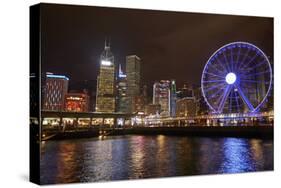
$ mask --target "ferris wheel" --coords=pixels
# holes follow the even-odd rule
[[[206,102],[211,110],[216,113],[229,113],[252,112],[257,112],[266,99],[271,88],[272,80],[272,69],[268,58],[263,51],[254,45],[246,42],[234,42],[225,45],[220,48],[210,57],[205,66],[202,74],[201,83],[201,90]]]

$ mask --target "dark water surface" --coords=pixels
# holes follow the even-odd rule
[[[42,144],[41,169],[41,184],[75,182],[85,182],[115,180],[177,176],[205,174],[250,172],[254,171],[273,170],[273,141],[269,140],[240,138],[216,138],[194,137],[172,136],[145,136],[132,135],[128,136],[117,136],[111,137],[101,140],[97,138],[87,139],[80,139],[57,141],[48,141]]]

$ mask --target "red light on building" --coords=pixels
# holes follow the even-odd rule
[[[67,93],[65,97],[65,111],[74,112],[88,112],[89,110],[89,96],[87,94],[81,93]]]

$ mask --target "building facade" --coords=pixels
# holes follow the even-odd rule
[[[176,106],[176,116],[179,117],[194,117],[196,114],[196,102],[195,97],[184,97],[186,98],[178,99],[176,103],[177,103]]]
[[[158,104],[161,106],[161,110],[160,114],[163,114],[170,115],[170,81],[168,80],[162,80],[159,82],[155,82],[153,86],[153,104]]]
[[[135,96],[133,100],[134,100],[133,105],[134,103],[134,108],[135,112],[143,112],[144,114],[145,108],[145,97],[142,95],[138,96]]]
[[[171,117],[175,117],[176,115],[176,103],[177,97],[176,88],[176,84],[175,80],[171,80],[170,96],[170,115]]]
[[[45,79],[45,84],[43,94],[44,92],[43,103],[43,110],[50,111],[62,111],[64,110],[65,100],[65,95],[67,94],[68,90],[68,86],[69,78],[63,75],[56,75],[51,73],[47,73]]]
[[[149,104],[145,106],[145,115],[149,116],[152,115],[160,114],[161,106],[158,104]]]
[[[199,86],[194,89],[194,96],[196,100],[196,115],[204,115],[208,114],[209,110],[209,108],[202,94],[201,86],[200,88]]]
[[[135,106],[135,101],[134,99],[135,97],[140,95],[140,68],[141,60],[138,56],[134,55],[129,55],[131,56],[126,56],[126,66],[127,84],[127,93],[129,105],[128,104],[129,112],[132,113],[136,112]]]
[[[194,90],[192,85],[190,84],[184,84],[183,87],[179,88],[177,92],[177,98],[179,99],[187,97],[194,97]]]
[[[117,104],[117,111],[119,112],[126,113],[130,113],[129,102],[129,98],[127,92],[127,78],[126,74],[124,74],[122,70],[121,65],[119,65],[119,71],[117,81],[117,98],[116,96]]]
[[[89,96],[87,94],[83,93],[69,93],[65,95],[65,111],[72,112],[89,112]]]
[[[147,89],[147,85],[143,85],[142,90],[142,95],[144,98],[144,102],[146,106],[148,103],[148,96]]]
[[[115,75],[115,70],[114,57],[110,49],[110,45],[108,45],[105,41],[105,46],[104,50],[101,55],[100,60],[100,66],[99,73],[97,79],[97,87],[96,100],[96,104],[95,111],[98,112],[104,112],[108,113],[115,112],[116,108],[116,102],[115,98],[116,94],[115,79],[116,73]]]

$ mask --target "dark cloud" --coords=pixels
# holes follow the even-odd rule
[[[83,80],[96,80],[98,69],[99,57],[103,49],[105,37],[110,37],[112,50],[115,56],[116,63],[125,64],[125,55],[135,54],[142,58],[142,81],[150,86],[155,80],[168,79],[174,78],[180,86],[184,82],[199,84],[201,73],[205,63],[215,50],[227,43],[235,41],[246,41],[257,45],[269,56],[273,57],[273,18],[237,16],[206,14],[156,11],[146,10],[138,10],[114,8],[108,8],[85,6],[74,6],[52,5],[45,4],[42,8],[42,50],[43,70],[68,75],[73,83]]]

